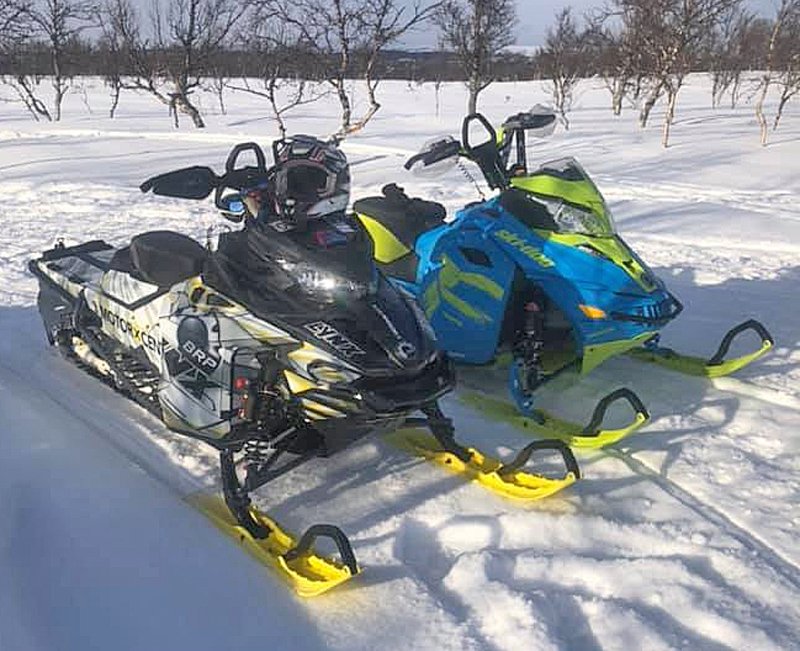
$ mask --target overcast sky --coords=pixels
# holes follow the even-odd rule
[[[543,43],[546,30],[554,21],[554,16],[558,11],[567,6],[572,6],[575,15],[580,15],[590,8],[598,7],[604,4],[603,0],[516,0],[519,21],[517,32],[517,45],[524,46],[538,46]],[[435,26],[429,25],[407,36],[402,43],[403,47],[418,48],[426,48],[435,47],[437,43],[437,35]],[[772,14],[777,0],[746,0],[747,6],[753,11],[766,15]]]

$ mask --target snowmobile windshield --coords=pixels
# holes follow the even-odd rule
[[[551,228],[557,232],[578,233],[595,236],[613,236],[616,231],[612,215],[602,195],[586,172],[574,158],[565,158],[545,163],[531,174],[511,178],[511,186],[522,191],[545,206],[552,217]]]

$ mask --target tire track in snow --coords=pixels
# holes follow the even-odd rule
[[[788,190],[743,190],[669,182],[653,184],[617,176],[599,174],[595,175],[606,198],[616,201],[627,200],[673,203],[708,203],[733,207],[737,209],[772,215],[777,211],[781,211],[781,218],[800,222],[800,196],[795,192]]]
[[[746,548],[756,551],[775,572],[796,589],[800,590],[800,565],[785,556],[776,548],[752,530],[736,522],[734,518],[702,498],[678,482],[663,475],[655,468],[646,462],[636,458],[633,454],[614,449],[603,449],[603,454],[623,462],[636,474],[649,480],[696,513],[704,520],[720,528]]]

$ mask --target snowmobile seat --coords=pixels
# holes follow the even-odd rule
[[[381,197],[366,197],[355,202],[353,208],[371,235],[375,243],[375,258],[380,262],[387,264],[395,261],[410,251],[414,250],[415,243],[420,234],[444,223],[446,209],[441,204],[416,198],[409,198],[401,188],[394,184],[383,186]]]
[[[148,283],[162,287],[168,287],[199,274],[202,270],[209,253],[206,249],[193,239],[176,232],[166,231],[151,231],[134,236],[129,246],[118,250],[108,265],[110,269],[128,273]]]

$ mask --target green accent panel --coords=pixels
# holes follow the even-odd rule
[[[443,267],[440,272],[439,281],[445,288],[452,288],[461,283],[469,285],[486,293],[496,300],[502,299],[504,292],[503,287],[482,274],[462,271],[450,258],[445,256],[443,259]]]
[[[435,281],[430,284],[423,294],[422,301],[426,316],[430,319],[440,306],[442,301],[467,318],[480,323],[491,323],[492,319],[489,315],[475,308],[457,295],[451,290],[460,284],[465,284],[483,291],[496,300],[500,300],[504,294],[504,290],[499,284],[480,274],[462,271],[449,257],[443,256],[442,266]],[[463,328],[463,323],[445,313],[445,317]]]
[[[575,233],[560,233],[539,229],[534,229],[537,235],[552,242],[576,248],[580,246],[590,247],[602,254],[623,270],[646,291],[653,291],[657,285],[646,281],[648,275],[643,267],[631,254],[627,246],[616,236],[601,237]]]
[[[766,354],[774,346],[770,341],[764,341],[759,349],[751,353],[712,366],[707,364],[707,360],[698,357],[681,355],[669,349],[664,349],[662,353],[652,352],[642,347],[628,351],[630,355],[639,360],[653,363],[684,374],[714,378],[728,375],[748,365]]]
[[[601,194],[594,184],[588,179],[577,181],[569,181],[550,175],[541,173],[528,176],[512,177],[510,181],[512,187],[531,193],[562,200],[572,204],[586,208],[601,218],[607,218],[608,215],[606,205]]]
[[[463,322],[455,317],[445,312],[444,311],[443,316],[443,317],[454,324],[459,328],[463,328],[464,326]]]
[[[581,373],[586,374],[604,361],[614,356],[622,354],[634,348],[641,346],[644,342],[652,337],[655,332],[646,332],[631,339],[617,340],[608,342],[585,346],[584,350],[583,361],[581,367]]]
[[[643,413],[637,413],[631,423],[625,427],[617,429],[600,430],[595,436],[584,435],[582,426],[553,416],[542,410],[537,411],[545,419],[542,424],[519,413],[515,407],[507,401],[474,392],[459,394],[459,399],[468,406],[491,418],[510,424],[538,438],[557,438],[567,443],[570,447],[586,449],[602,448],[617,442],[641,428],[649,420]]]
[[[468,303],[444,287],[441,287],[441,298],[452,307],[468,318],[483,323],[491,323],[492,320],[490,316],[474,308]]]
[[[379,262],[385,264],[389,264],[397,260],[410,252],[410,249],[404,244],[380,222],[364,214],[357,213],[357,216],[367,230],[374,242],[374,258]]]
[[[431,283],[423,294],[422,298],[423,308],[428,319],[430,319],[440,304],[440,297],[436,283]]]

